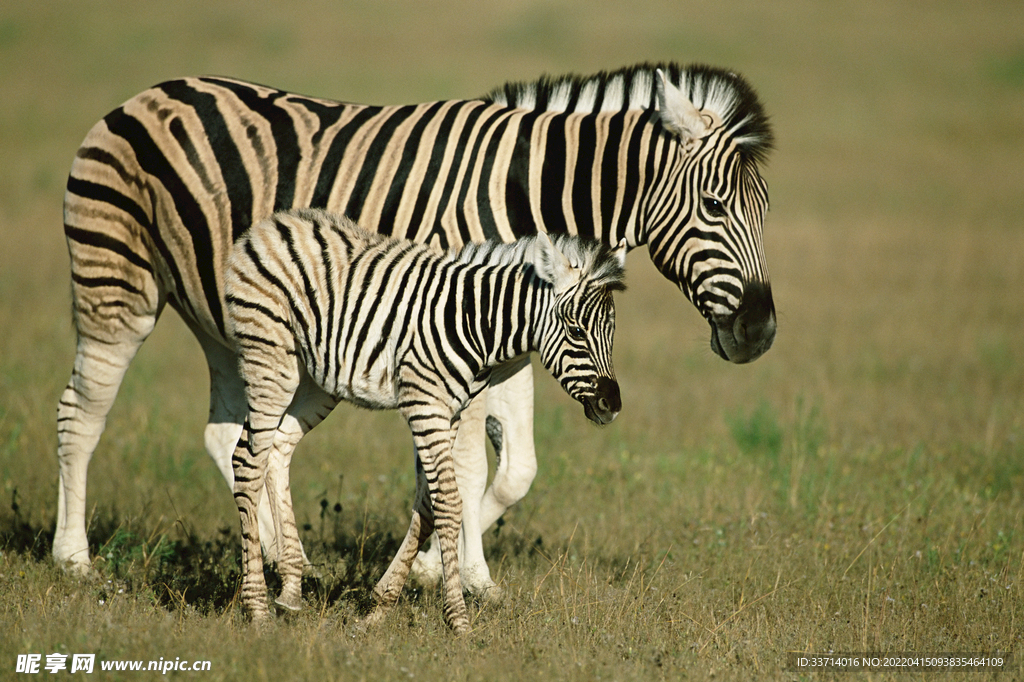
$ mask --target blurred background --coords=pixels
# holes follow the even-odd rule
[[[780,321],[774,349],[751,366],[729,366],[710,353],[706,325],[682,296],[657,274],[641,248],[628,257],[630,291],[621,297],[616,355],[626,408],[610,429],[586,429],[577,410],[546,377],[538,379],[538,497],[557,484],[556,470],[583,468],[591,447],[618,461],[640,456],[736,460],[744,455],[744,437],[758,442],[808,423],[816,438],[812,458],[884,474],[886,459],[912,457],[974,490],[1010,493],[1019,505],[1024,447],[1024,4],[1017,2],[834,2],[513,0],[440,3],[355,0],[347,2],[76,2],[5,0],[0,17],[0,488],[35,528],[50,526],[56,499],[54,407],[70,372],[74,344],[61,213],[63,185],[75,149],[93,123],[130,96],[165,78],[197,74],[229,75],[321,97],[380,104],[476,97],[505,82],[567,72],[584,74],[650,60],[709,63],[741,72],[758,90],[775,126],[777,147],[764,171],[772,197],[764,235]],[[218,504],[213,526],[232,524],[230,500],[202,451],[207,379],[198,347],[170,311],[132,367],[91,471],[90,509],[176,515]],[[337,457],[337,451],[394,449],[381,431],[408,438],[394,418],[342,409],[304,445],[294,469],[296,503],[310,509],[339,473],[372,484],[378,471],[406,471],[409,454],[403,444],[388,465]],[[399,511],[412,490],[393,490]]]

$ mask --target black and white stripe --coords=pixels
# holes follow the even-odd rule
[[[255,511],[280,427],[302,384],[314,384],[331,401],[347,400],[372,409],[399,409],[412,431],[423,481],[410,530],[402,549],[375,591],[381,614],[397,599],[418,549],[433,527],[437,530],[445,571],[445,617],[456,632],[469,628],[459,575],[458,542],[462,510],[451,451],[462,411],[487,384],[492,370],[531,351],[538,351],[543,364],[596,423],[609,423],[622,407],[612,365],[614,318],[612,291],[623,289],[624,244],[614,251],[602,243],[561,236],[556,247],[545,234],[511,244],[470,245],[459,253],[440,255],[428,246],[361,230],[348,219],[315,209],[279,213],[243,234],[229,258],[225,281],[227,335],[238,351],[248,411],[245,432],[233,456],[235,496],[242,525],[245,566],[242,593],[244,606],[258,619],[268,615]],[[284,551],[279,566],[284,582],[279,603],[292,609],[300,606],[301,555],[289,500],[278,501],[288,512],[282,525]]]
[[[645,244],[657,268],[680,288],[711,324],[711,348],[728,361],[747,362],[769,349],[775,332],[775,316],[761,238],[768,191],[757,169],[771,146],[771,133],[759,99],[741,76],[707,66],[640,65],[587,77],[568,76],[505,86],[480,99],[399,106],[366,106],[312,98],[226,78],[187,78],[159,84],[130,99],[96,124],[78,150],[66,187],[64,221],[71,259],[73,307],[79,339],[74,371],[58,407],[59,502],[53,557],[81,568],[89,565],[85,520],[86,471],[125,370],[168,302],[182,315],[202,346],[210,368],[211,390],[206,446],[229,484],[232,479],[230,460],[246,408],[238,402],[236,356],[225,334],[224,271],[232,243],[255,223],[282,209],[317,206],[347,215],[368,228],[445,249],[484,239],[509,240],[539,231],[575,234],[629,247]],[[528,367],[481,396],[501,446],[498,471],[479,503],[470,503],[464,518],[477,536],[528,489],[536,468],[532,437],[532,409],[511,406],[532,404],[532,378]],[[294,410],[293,439],[322,419],[327,409],[312,395]],[[486,458],[481,425],[476,441],[460,446],[460,462],[472,459],[486,487]],[[478,536],[468,549],[483,587],[491,585]],[[272,510],[263,507],[263,536],[275,556]]]

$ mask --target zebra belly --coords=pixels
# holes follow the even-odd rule
[[[377,361],[370,366],[351,371],[344,367],[332,377],[325,377],[323,381],[319,381],[321,388],[337,400],[343,400],[368,409],[398,409],[398,384],[394,356],[390,353],[384,353]],[[315,376],[324,376],[316,372],[310,372]]]

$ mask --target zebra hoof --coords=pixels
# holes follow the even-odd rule
[[[455,618],[450,622],[448,624],[454,635],[459,636],[467,634],[470,630],[469,620],[467,616],[463,615]]]
[[[283,613],[287,614],[299,612],[302,608],[302,602],[301,597],[287,597],[284,595],[280,595],[275,601],[276,606],[280,607],[279,611],[283,608]]]
[[[87,561],[83,562],[70,560],[62,561],[57,559],[56,563],[63,571],[67,575],[82,579],[94,578],[100,575],[93,566],[91,562]]]
[[[357,622],[356,629],[360,632],[365,632],[370,629],[378,626],[386,617],[388,609],[379,605],[374,607],[370,613],[362,619]]]
[[[475,598],[486,604],[497,604],[503,602],[505,595],[504,590],[496,584],[492,583],[488,586],[473,588],[471,592]]]

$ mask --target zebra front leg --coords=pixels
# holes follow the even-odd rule
[[[532,367],[528,357],[519,364],[510,363],[502,368],[509,371],[502,377],[493,377],[487,395],[487,431],[496,452],[496,468],[494,477],[480,504],[479,521],[481,531],[486,530],[512,506],[527,494],[537,473],[537,463],[534,436],[534,392]]]
[[[488,471],[484,430],[486,390],[474,398],[463,412],[453,447],[453,456],[459,491],[463,502],[463,516],[459,548],[461,579],[464,587],[474,595],[489,597],[497,596],[484,558],[481,537],[482,532],[477,513],[487,483]],[[440,545],[435,534],[431,539],[429,547],[419,553],[413,565],[411,574],[421,585],[434,586],[442,579],[442,568]]]
[[[482,534],[514,504],[526,495],[538,470],[533,433],[533,376],[529,356],[501,366],[492,373],[489,387],[478,396],[464,412],[453,450],[460,491],[464,504],[461,549],[464,582],[471,593],[489,600],[501,599],[501,589],[492,581],[483,551]],[[417,579],[426,584],[434,584],[441,575],[440,546],[435,537],[429,549],[418,556],[413,569]],[[496,453],[496,472],[490,487],[484,493],[487,477],[487,462],[484,439],[484,425]]]
[[[406,388],[400,396],[400,409],[412,431],[418,458],[426,484],[442,559],[445,622],[459,635],[469,630],[469,621],[461,585],[459,559],[459,536],[462,520],[462,507],[451,449],[460,423],[458,414],[466,405],[464,401],[453,415],[450,409],[453,402],[448,387],[439,387],[439,397],[421,389],[412,388],[423,375],[411,370],[413,382],[403,377]],[[410,564],[426,536],[420,528],[416,533],[421,539],[402,560]]]
[[[463,502],[463,510],[459,548],[460,566],[460,578],[465,589],[472,594],[489,601],[500,597],[500,590],[492,579],[484,555],[482,538],[483,530],[479,513],[488,478],[488,463],[485,438],[486,390],[479,394],[463,413],[453,446],[453,458],[459,491]]]
[[[446,461],[437,462],[437,492],[431,495],[436,530],[441,551],[443,575],[444,609],[445,621],[457,635],[469,631],[469,619],[461,585],[459,558],[459,537],[462,507],[453,467],[449,456]],[[427,467],[425,473],[429,482],[432,474]]]
[[[413,434],[428,489],[442,560],[445,621],[456,634],[463,634],[469,630],[469,620],[461,585],[459,557],[459,535],[462,523],[462,506],[452,454],[452,447],[458,428],[458,417],[448,420],[449,432],[446,438],[439,418],[410,420],[410,425],[419,432]]]

